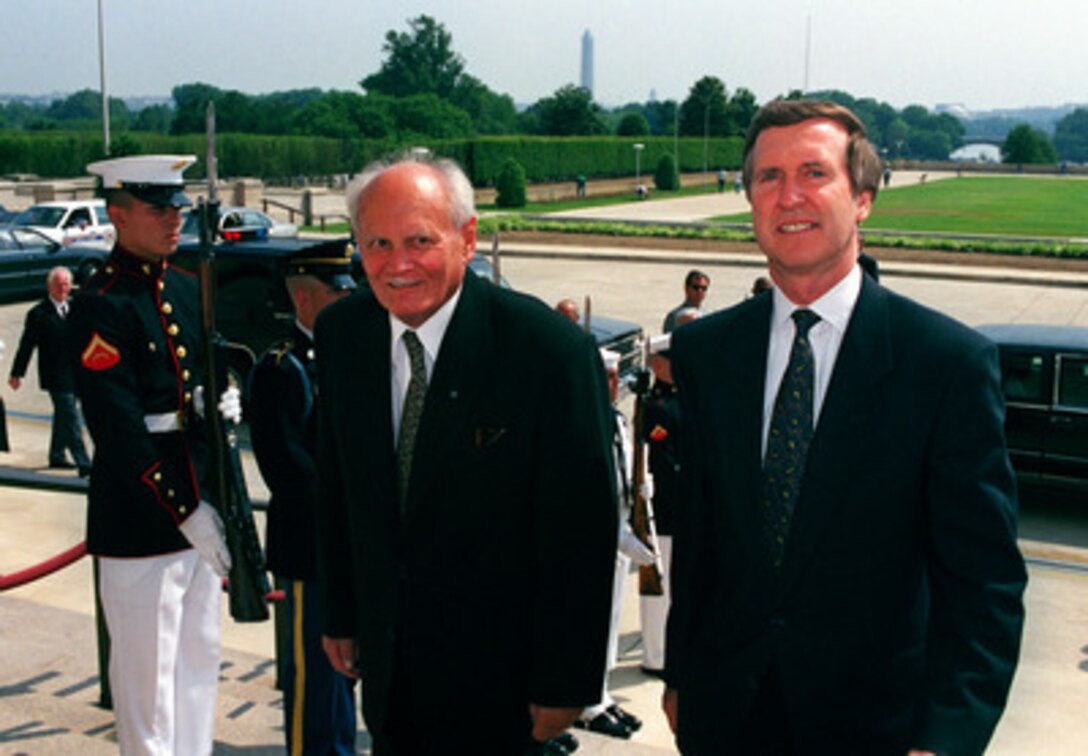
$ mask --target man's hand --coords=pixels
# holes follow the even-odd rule
[[[630,558],[637,565],[644,567],[655,563],[655,553],[639,539],[625,523],[619,535],[618,547],[619,551]]]
[[[336,671],[352,680],[359,679],[357,660],[357,653],[355,641],[350,638],[331,638],[327,636],[322,636],[322,646],[331,664]]]
[[[221,395],[217,407],[223,419],[236,425],[240,424],[242,417],[241,392],[236,386],[229,386]]]
[[[10,376],[8,382],[9,386],[14,390],[18,390],[21,385],[21,378],[14,376]]]
[[[583,708],[562,708],[546,707],[530,704],[530,715],[533,723],[532,732],[532,738],[540,743],[558,736],[571,726],[581,713]]]
[[[662,708],[668,721],[670,728],[675,736],[677,729],[678,697],[678,691],[674,688],[666,688],[662,697]]]
[[[220,577],[226,577],[231,567],[231,560],[225,539],[222,521],[212,505],[202,501],[186,520],[179,525],[182,534]]]

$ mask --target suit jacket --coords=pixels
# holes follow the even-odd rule
[[[41,390],[73,393],[74,387],[72,374],[67,357],[65,335],[67,321],[57,313],[56,307],[50,298],[46,297],[28,311],[16,354],[12,366],[11,375],[18,378],[24,377],[33,351],[38,349],[38,379]]]
[[[1023,619],[1024,565],[1016,543],[1016,490],[1006,451],[996,347],[966,327],[884,289],[866,276],[837,360],[811,444],[780,576],[772,574],[761,516],[761,445],[763,394],[772,297],[759,297],[675,331],[671,357],[684,417],[682,497],[674,543],[673,604],[668,628],[667,679],[679,692],[679,744],[688,753],[717,753],[726,742],[748,751],[739,733],[756,693],[776,674],[785,718],[799,747],[815,753],[902,754],[910,747],[928,748],[943,754],[981,754],[1002,711],[1017,660]]]
[[[318,487],[316,461],[316,365],[312,340],[295,323],[291,336],[268,350],[257,363],[250,379],[246,415],[249,419],[251,442],[261,473],[272,493],[267,517],[266,545],[267,566],[277,577],[308,581],[316,579],[316,504]]]
[[[460,298],[437,356],[417,437],[404,518],[397,502],[390,396],[390,330],[388,316],[370,292],[360,292],[325,308],[315,329],[319,382],[319,565],[327,596],[326,634],[359,642],[367,726],[381,734],[392,696],[420,732],[430,732],[452,754],[480,747],[480,733],[465,722],[488,721],[487,743],[507,743],[513,754],[529,732],[528,705],[584,706],[598,701],[603,679],[618,521],[610,448],[611,426],[603,367],[591,338],[535,299],[500,289],[467,273]]]

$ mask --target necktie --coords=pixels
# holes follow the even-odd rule
[[[58,304],[57,308],[61,318],[66,318],[68,311],[68,306],[67,302],[62,302]]]
[[[398,484],[398,494],[402,514],[404,513],[415,440],[423,411],[427,386],[427,379],[423,346],[414,331],[404,331],[403,340],[409,354],[410,370],[410,379],[402,408],[401,423],[396,452],[396,460]]]
[[[770,423],[764,467],[764,513],[767,533],[770,539],[772,562],[776,569],[781,568],[790,524],[799,494],[807,453],[813,430],[814,358],[808,338],[809,329],[821,318],[810,310],[798,309],[792,315],[796,327],[788,364],[777,393]]]

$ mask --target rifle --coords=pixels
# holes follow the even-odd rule
[[[208,112],[209,152],[209,199],[198,203],[200,250],[198,271],[201,317],[204,346],[204,391],[210,455],[209,472],[212,501],[224,524],[226,540],[232,564],[228,579],[229,608],[232,618],[238,622],[256,622],[269,619],[266,597],[270,588],[242,469],[235,429],[227,427],[215,406],[227,382],[227,351],[230,347],[218,332],[215,321],[215,294],[214,241],[218,220],[219,201],[216,197],[214,142],[214,107],[210,102]]]
[[[654,561],[651,565],[639,565],[639,596],[663,596],[663,567],[652,503],[643,494],[646,471],[645,443],[643,437],[645,398],[649,388],[649,371],[640,367],[634,376],[633,387],[635,402],[632,421],[633,445],[633,503],[631,519],[631,527],[637,538],[654,552]]]

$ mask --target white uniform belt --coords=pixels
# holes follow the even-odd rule
[[[166,433],[184,430],[186,425],[184,412],[168,412],[166,413],[148,414],[144,416],[145,425],[149,433]]]

